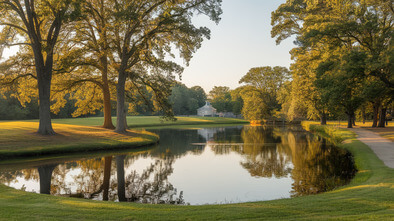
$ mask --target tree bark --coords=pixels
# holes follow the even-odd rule
[[[379,115],[379,122],[378,127],[380,127],[384,128],[385,126],[386,116],[387,108],[385,107],[381,107]]]
[[[373,104],[373,122],[372,127],[377,127],[378,121],[378,116],[380,104],[380,102],[376,102],[374,103]]]
[[[119,73],[118,77],[117,92],[117,120],[115,132],[120,133],[125,133],[127,129],[126,109],[125,106],[125,87],[126,75],[125,71],[120,70]]]
[[[325,112],[323,111],[320,115],[320,121],[321,119],[320,124],[322,125],[326,125],[327,123],[327,116]]]
[[[55,133],[52,127],[51,121],[50,108],[50,92],[52,76],[52,71],[53,59],[51,55],[47,55],[46,64],[44,62],[43,56],[40,46],[35,46],[37,47],[32,49],[34,53],[36,70],[39,95],[39,127],[37,132],[42,135],[54,135]]]
[[[40,186],[40,193],[43,194],[50,194],[51,181],[52,173],[56,166],[57,165],[45,165],[47,166],[42,166],[38,167]]]
[[[51,121],[50,108],[50,93],[51,81],[50,77],[46,76],[42,76],[42,74],[40,74],[38,78],[39,101],[39,124],[38,133],[42,135],[54,135],[55,133],[52,127]]]
[[[112,156],[108,156],[110,157],[105,157],[104,168],[104,172],[103,189],[103,201],[108,201],[109,197],[108,195],[109,191],[110,180],[111,170]]]
[[[356,126],[356,119],[354,111],[352,114],[352,122],[353,126]]]
[[[101,58],[101,63],[103,67],[102,74],[102,78],[103,86],[102,84],[103,96],[104,116],[104,121],[103,128],[111,129],[115,129],[115,127],[112,122],[112,118],[111,114],[112,114],[111,102],[108,78],[108,64],[107,57],[105,56]]]
[[[118,198],[119,202],[123,202],[127,201],[125,194],[125,179],[124,164],[125,156],[123,155],[121,156],[116,156],[117,177],[118,185]]]
[[[353,128],[353,118],[352,114],[347,114],[348,116],[348,123],[347,128]]]

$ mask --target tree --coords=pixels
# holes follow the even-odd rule
[[[199,86],[195,86],[191,88],[186,88],[188,87],[183,84],[179,83],[176,83],[172,89],[172,91],[171,95],[169,99],[172,104],[172,106],[173,110],[176,115],[188,115],[192,114],[193,115],[197,114],[197,109],[205,104],[206,99],[206,95],[203,89]]]
[[[366,79],[378,79],[389,88],[388,93],[392,93],[393,84],[392,63],[393,45],[392,41],[393,29],[393,10],[392,1],[377,1],[373,0],[363,1],[356,0],[342,1],[322,1],[302,0],[290,1],[280,5],[276,11],[272,13],[272,27],[271,35],[276,38],[278,44],[283,40],[293,35],[297,36],[297,50],[302,50],[306,54],[323,48],[322,59],[310,62],[315,64],[310,73],[314,73],[319,64],[326,61],[327,57],[337,56],[335,51],[346,49],[351,51],[357,48],[360,54],[364,54],[363,62],[365,63],[362,73]],[[375,102],[377,104],[385,94],[375,94]],[[294,55],[295,64],[299,64],[298,69],[303,65],[299,63],[299,54]],[[343,66],[339,61],[335,66]],[[355,78],[354,82],[359,81]]]
[[[244,118],[250,121],[258,122],[265,118],[266,118],[270,115],[269,110],[269,108],[264,100],[262,93],[254,88],[247,88],[249,89],[243,91],[242,99],[243,99],[244,104],[242,110],[242,114]]]
[[[136,81],[139,80],[147,84],[150,82],[154,89],[155,94],[164,88],[162,83],[171,80],[174,73],[181,73],[182,68],[174,62],[165,60],[165,55],[172,55],[171,51],[174,45],[178,50],[181,58],[188,62],[191,58],[192,54],[200,47],[202,41],[205,37],[209,38],[209,30],[206,28],[196,28],[192,23],[191,18],[196,13],[207,15],[213,21],[218,22],[221,11],[220,7],[221,5],[221,0],[199,0],[177,1],[158,0],[152,1],[124,1],[121,5],[119,1],[114,0],[114,21],[110,27],[114,32],[116,42],[114,46],[116,63],[119,64],[116,68],[117,72],[117,122],[116,131],[120,133],[125,132],[127,127],[125,103],[125,90],[126,80]],[[151,74],[149,78],[146,78],[149,72]]]
[[[57,45],[59,36],[63,26],[78,16],[80,12],[79,1],[64,0],[60,1],[42,1],[28,0],[22,1],[18,0],[0,1],[0,12],[2,15],[0,18],[0,24],[5,32],[1,36],[0,43],[8,47],[17,45],[29,47],[34,57],[34,64],[38,86],[39,104],[39,113],[40,117],[38,133],[44,135],[51,135],[55,133],[52,128],[50,112],[50,92],[52,77],[52,73],[54,65],[53,61],[55,56],[54,51]]]
[[[70,47],[61,60],[63,67],[69,70],[67,76],[60,81],[58,86],[60,91],[68,92],[71,90],[77,91],[75,95],[79,109],[73,115],[78,116],[84,114],[91,113],[103,107],[104,119],[103,128],[114,129],[111,116],[111,82],[114,86],[115,73],[111,72],[110,66],[113,65],[112,59],[111,42],[110,31],[108,25],[113,17],[111,7],[110,1],[102,0],[99,1],[87,0],[83,2],[83,18],[70,28],[69,32],[74,33],[74,37],[69,40],[68,44]],[[85,99],[86,95],[90,95],[96,99]],[[101,99],[95,94],[101,94]],[[81,94],[84,96],[79,96]]]
[[[332,108],[338,105],[343,107],[348,118],[348,128],[352,128],[355,116],[355,112],[362,103],[363,101],[361,86],[364,80],[363,75],[363,70],[365,66],[363,55],[356,50],[348,52],[340,51],[340,55],[329,59],[325,62],[321,62],[317,70],[318,75],[316,84],[322,92],[322,101],[329,103]]]
[[[210,100],[213,107],[217,109],[218,112],[227,112],[232,111],[233,107],[232,106],[232,101],[231,97],[230,88],[225,86],[214,86],[214,87],[209,93]]]
[[[277,66],[273,68],[268,66],[255,68],[250,69],[248,73],[242,77],[239,83],[244,83],[249,87],[246,87],[247,92],[242,96],[244,103],[242,112],[245,118],[250,119],[246,116],[252,116],[257,119],[252,120],[261,120],[270,116],[274,115],[275,111],[278,111],[281,107],[278,101],[278,97],[280,89],[289,78],[289,72],[287,68]],[[253,114],[246,113],[252,110],[257,112]],[[253,105],[258,105],[254,107]]]

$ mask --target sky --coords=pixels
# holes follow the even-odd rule
[[[180,80],[189,87],[199,85],[208,93],[215,86],[227,86],[233,89],[239,86],[238,82],[251,68],[265,66],[280,66],[289,67],[291,61],[289,51],[294,47],[292,38],[285,40],[280,45],[276,45],[275,40],[270,36],[271,26],[271,12],[277,9],[279,5],[287,0],[223,0],[222,6],[223,12],[220,23],[217,25],[205,16],[199,16],[194,19],[195,24],[199,26],[207,26],[211,31],[211,39],[203,42],[201,48],[197,50],[189,64],[185,69]],[[3,58],[15,53],[16,50],[8,49],[4,51]]]
[[[201,47],[194,55],[189,65],[183,72],[181,82],[190,87],[197,85],[201,86],[207,94],[214,86],[227,86],[233,89],[239,86],[238,82],[251,68],[265,66],[283,66],[289,68],[291,61],[289,51],[294,47],[292,38],[285,40],[280,45],[276,45],[275,39],[271,38],[271,12],[277,9],[279,5],[287,0],[223,0],[222,8],[223,12],[220,23],[217,25],[213,22],[200,16],[195,20],[197,24],[207,26],[211,31],[211,39],[203,42]]]

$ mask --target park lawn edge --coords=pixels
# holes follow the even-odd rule
[[[296,220],[394,220],[394,203],[392,197],[394,193],[394,170],[387,167],[376,156],[370,148],[356,139],[354,133],[344,129],[335,128],[328,126],[321,126],[307,123],[302,125],[308,130],[320,133],[324,136],[332,138],[337,141],[345,140],[338,146],[348,150],[353,154],[358,172],[350,184],[326,193],[315,195],[269,201],[236,204],[216,205],[188,206],[160,205],[148,205],[132,203],[122,203],[91,201],[87,200],[36,194],[21,191],[0,184],[0,219],[9,219],[22,220],[26,219],[47,220],[67,220],[71,219],[90,220],[208,220],[216,219],[221,220],[249,219]]]
[[[129,125],[129,131],[139,133],[139,137],[143,141],[121,141],[113,139],[109,136],[105,137],[105,141],[103,144],[103,139],[95,140],[90,139],[88,143],[82,141],[75,144],[71,143],[52,145],[44,144],[46,143],[39,144],[40,148],[31,148],[31,147],[20,150],[14,150],[0,149],[0,161],[5,160],[33,157],[38,157],[50,155],[81,153],[97,151],[107,151],[127,149],[131,149],[148,146],[159,142],[159,137],[155,134],[144,131],[140,131],[140,129],[149,128],[181,128],[187,126],[201,126],[205,125],[209,127],[217,125],[233,125],[237,124],[240,125],[248,123],[248,121],[238,119],[224,118],[217,118],[217,120],[209,118],[209,121],[205,120],[207,118],[195,118],[200,121],[177,122],[177,121],[172,122],[145,124]],[[25,135],[25,139],[30,136],[41,136],[32,131]],[[18,123],[22,123],[26,121],[1,121],[0,124],[9,122]],[[73,124],[53,123],[59,127],[63,125],[66,127]],[[78,125],[73,125],[78,127],[93,128],[92,126]],[[102,130],[113,131],[108,129],[104,129]],[[32,120],[31,122],[36,122],[36,120]]]

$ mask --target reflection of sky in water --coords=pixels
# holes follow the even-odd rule
[[[32,179],[26,180],[25,178],[21,177],[17,177],[15,181],[10,182],[9,185],[7,184],[8,186],[12,187],[16,189],[23,189],[28,192],[36,192],[38,193],[40,189],[39,181],[37,180],[30,180]]]
[[[169,182],[177,189],[179,195],[180,191],[183,191],[185,201],[193,205],[198,204],[232,203],[286,198],[290,197],[290,192],[292,181],[290,175],[285,178],[269,178],[253,177],[239,164],[245,159],[237,153],[233,152],[223,155],[216,155],[208,145],[201,154],[197,155],[190,153],[182,157],[177,159],[173,165],[174,171],[168,178]],[[40,189],[39,180],[27,180],[22,177],[19,177],[8,185],[14,188],[21,189],[24,185],[25,191],[38,193]],[[149,157],[141,157],[125,167],[125,177],[133,171],[135,171],[139,174],[156,160]],[[76,168],[70,168],[65,177],[65,183],[66,189],[62,189],[60,194],[76,193],[77,187],[74,183],[74,178],[80,174],[82,169]],[[116,175],[112,175],[110,179],[116,179]],[[88,180],[88,177],[83,178]]]
[[[150,150],[150,154],[142,154],[126,156],[124,164],[124,174],[126,181],[134,171],[140,176],[148,168],[158,160],[164,162],[167,157],[171,159],[168,169],[174,168],[172,172],[167,172],[165,184],[170,184],[177,189],[177,198],[182,190],[184,202],[192,204],[213,204],[245,202],[289,198],[294,190],[299,195],[311,194],[307,190],[315,190],[326,189],[328,185],[318,181],[324,178],[330,182],[330,178],[338,180],[337,174],[343,174],[341,170],[333,170],[329,158],[337,160],[343,155],[322,145],[322,140],[298,132],[288,133],[282,129],[278,130],[257,128],[211,128],[199,130],[166,130],[160,131],[161,141],[158,146]],[[94,193],[103,181],[104,161],[103,157],[97,157],[92,160],[100,165],[94,169],[90,167],[91,163],[70,163],[57,165],[57,169],[62,173],[52,173],[52,185],[57,184],[57,194],[63,195],[74,194],[82,190],[86,193]],[[21,174],[6,184],[17,189],[23,189],[30,192],[40,192],[40,186],[37,169],[32,169],[37,173],[27,180]],[[117,158],[112,156],[110,184],[110,194],[116,195],[117,189]],[[155,174],[154,173],[143,183],[153,182]],[[217,142],[233,143],[230,145],[217,145]],[[307,181],[312,177],[317,178],[312,182]],[[342,164],[335,165],[340,168],[347,164]],[[209,141],[205,146],[198,145]],[[80,186],[88,183],[90,187]],[[246,144],[240,146],[234,143]],[[63,172],[64,179],[60,176]],[[319,168],[325,168],[323,172]],[[330,189],[336,186],[328,186]],[[338,184],[343,185],[345,181]]]
[[[242,167],[239,162],[243,161],[243,157],[238,154],[233,152],[227,155],[215,155],[208,146],[201,155],[189,155],[177,160],[174,164],[174,173],[169,177],[169,181],[180,191],[184,191],[184,200],[193,204],[218,203],[233,203],[250,201],[267,200],[290,197],[290,192],[292,179],[288,177],[279,179],[275,178],[263,178],[251,177],[247,170]]]

